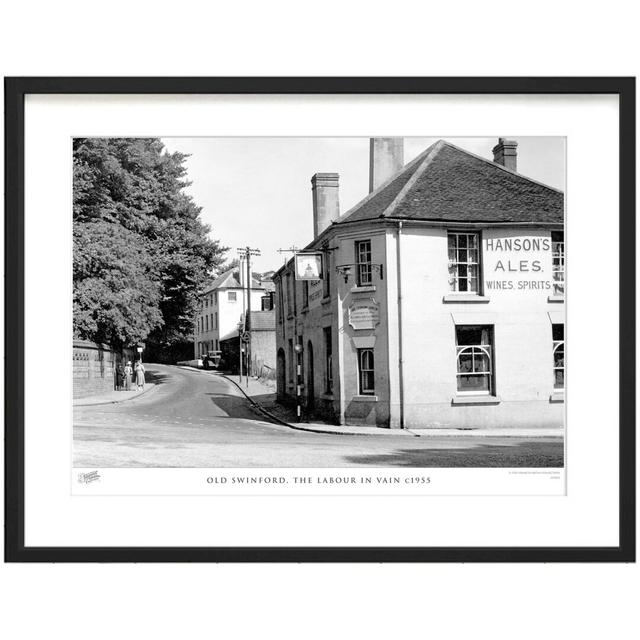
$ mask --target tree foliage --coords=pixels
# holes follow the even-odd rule
[[[209,238],[210,228],[200,220],[201,210],[183,190],[187,185],[184,153],[167,153],[159,139],[74,139],[73,152],[74,170],[73,211],[74,254],[73,269],[74,291],[74,333],[77,337],[105,342],[118,346],[147,342],[161,350],[191,340],[198,292],[212,271],[217,271],[227,250]]]

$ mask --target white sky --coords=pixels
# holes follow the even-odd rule
[[[170,152],[179,151],[190,155],[186,162],[188,178],[193,183],[187,190],[202,209],[201,218],[211,226],[211,236],[230,248],[226,259],[236,258],[238,247],[249,245],[262,251],[253,264],[255,272],[276,269],[292,254],[277,254],[278,248],[303,247],[313,239],[313,219],[310,178],[316,172],[336,172],[340,174],[340,213],[344,213],[368,194],[369,138],[213,138],[162,138]],[[518,169],[520,173],[546,184],[564,190],[565,168],[564,137],[509,137],[518,141]],[[498,142],[496,138],[442,138],[477,155],[492,159],[492,148]],[[440,138],[405,138],[405,164]]]

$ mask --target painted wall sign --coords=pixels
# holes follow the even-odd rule
[[[323,295],[323,280],[318,280],[316,281],[308,281],[308,305],[310,309],[314,308],[320,305],[322,301]]]
[[[496,232],[487,231],[484,235],[483,243],[484,247],[484,264],[485,290],[488,295],[497,290],[529,292],[530,291],[542,291],[550,294],[552,289],[551,274],[551,238],[547,235],[520,235],[516,232],[507,236],[498,236]]]
[[[351,305],[348,310],[348,321],[352,328],[357,330],[366,329],[374,329],[377,324],[379,324],[379,306],[372,302],[356,302]]]

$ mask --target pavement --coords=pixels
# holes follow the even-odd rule
[[[149,381],[142,390],[133,389],[129,390],[122,390],[118,391],[114,390],[97,395],[94,395],[81,398],[77,398],[73,400],[73,406],[90,406],[108,404],[115,404],[128,401],[138,397],[153,390],[156,385]]]
[[[241,377],[236,375],[222,374],[238,386],[250,401],[254,402],[270,417],[281,420],[293,429],[330,434],[390,436],[427,437],[522,437],[526,438],[549,437],[563,437],[563,429],[543,428],[525,428],[465,429],[443,428],[394,429],[366,426],[335,425],[330,423],[317,421],[307,422],[308,421],[297,422],[294,409],[284,407],[276,402],[275,381],[264,381],[260,379]]]
[[[172,366],[146,364],[148,379],[155,384],[153,389],[123,402],[74,406],[74,429],[73,454],[74,466],[88,468],[126,467],[259,468],[416,467],[563,467],[564,449],[562,438],[474,437],[456,436],[412,437],[397,430],[386,430],[385,437],[363,437],[359,434],[326,433],[290,427],[264,413],[264,409],[249,400],[233,381],[219,374]],[[274,393],[253,395],[263,401]],[[250,384],[250,389],[266,390]]]

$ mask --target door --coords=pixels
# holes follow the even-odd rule
[[[285,376],[286,376],[285,363],[285,354],[282,348],[278,350],[277,359],[277,396],[279,400],[283,399],[286,393]]]

